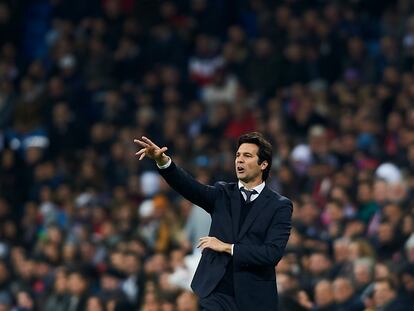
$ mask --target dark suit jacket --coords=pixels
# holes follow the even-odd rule
[[[160,173],[172,188],[189,200],[207,211],[212,216],[212,221],[209,236],[215,237],[224,242],[234,244],[233,257],[233,263],[234,289],[236,302],[240,310],[276,310],[278,305],[275,273],[274,268],[282,256],[290,234],[291,224],[292,204],[290,200],[273,191],[266,186],[255,201],[241,228],[239,230],[240,206],[241,208],[240,193],[237,183],[229,183],[219,182],[212,186],[207,186],[199,183],[182,169],[172,163],[167,169],[159,169]],[[192,288],[197,295],[202,298],[211,294],[223,276],[227,265],[231,259],[231,255],[205,249],[192,282]]]

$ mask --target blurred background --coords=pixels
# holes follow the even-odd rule
[[[294,201],[293,227],[286,254],[276,268],[281,311],[308,310],[356,311],[361,310],[413,310],[414,284],[414,241],[413,228],[414,190],[414,3],[409,0],[170,0],[2,0],[0,8],[0,310],[89,311],[93,310],[198,311],[197,300],[188,286],[200,255],[194,247],[199,237],[208,234],[209,216],[175,193],[158,176],[154,163],[148,160],[137,162],[133,139],[145,134],[162,146],[168,146],[171,157],[204,184],[219,180],[234,181],[234,157],[238,135],[254,130],[262,132],[274,145],[274,163],[269,183],[271,187]]]

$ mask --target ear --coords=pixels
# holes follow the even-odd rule
[[[263,171],[267,168],[268,164],[269,163],[265,160],[259,165],[261,166],[261,170],[263,170]]]

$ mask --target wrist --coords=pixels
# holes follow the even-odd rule
[[[232,252],[232,244],[224,243],[224,247],[223,251],[229,254],[233,253]]]
[[[157,165],[159,166],[163,166],[168,163],[168,162],[170,159],[167,155],[163,154],[159,159],[155,159]]]

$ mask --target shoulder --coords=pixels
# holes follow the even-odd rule
[[[220,188],[227,191],[236,189],[237,185],[237,183],[233,182],[229,183],[224,181],[219,181],[213,184],[216,188]]]
[[[233,182],[232,182],[219,181],[215,183],[214,186],[217,190],[221,191],[227,195],[231,195],[234,191],[238,189],[237,183]]]
[[[223,181],[218,181],[216,182],[215,182],[214,186],[221,187],[230,188],[234,188],[235,185],[238,185],[234,182],[229,182],[231,183]]]
[[[292,207],[292,201],[288,198],[282,195],[276,191],[267,186],[266,187],[266,188],[272,199],[276,201],[278,204]]]
[[[398,297],[393,300],[384,310],[388,311],[403,311],[408,309],[406,309],[407,303],[407,301],[401,297],[398,296]]]

